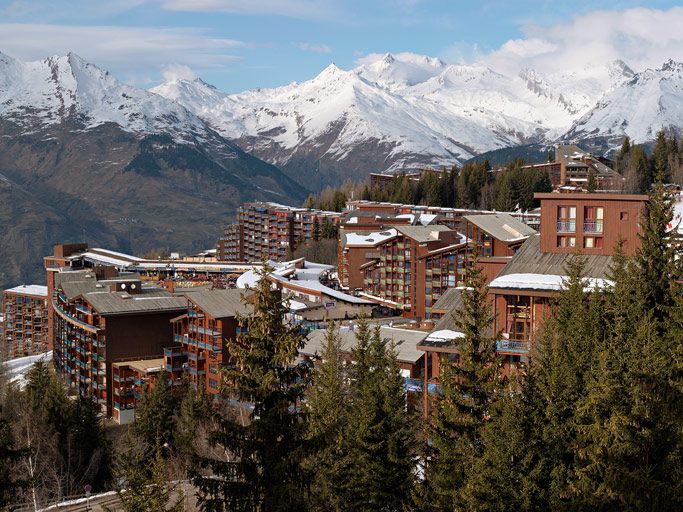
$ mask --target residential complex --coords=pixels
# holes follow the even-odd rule
[[[554,189],[571,191],[576,190],[587,190],[589,180],[591,176],[595,179],[596,190],[617,192],[623,189],[623,177],[611,168],[612,162],[604,158],[589,153],[574,144],[567,145],[556,145],[555,150],[555,157],[554,161],[538,164],[528,165],[522,168],[529,169],[533,168],[547,171],[552,185]]]
[[[275,261],[284,261],[296,248],[298,244],[320,238],[322,228],[325,223],[338,224],[341,213],[302,208],[297,208],[270,202],[244,203],[238,210],[237,223],[227,226],[217,245],[218,259],[222,261],[260,261],[263,257]]]
[[[47,301],[48,291],[46,286],[38,285],[21,285],[4,291],[2,299],[3,332],[0,332],[0,360],[10,359],[39,354],[48,351],[48,320]]]

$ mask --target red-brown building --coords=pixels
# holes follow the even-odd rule
[[[166,359],[175,358],[176,363],[169,363],[173,372],[182,358],[186,359],[185,367],[191,384],[197,386],[201,385],[210,395],[218,395],[220,386],[220,370],[228,361],[227,346],[230,340],[235,340],[240,332],[237,316],[247,314],[250,308],[242,302],[242,296],[247,292],[237,289],[215,290],[205,290],[187,293],[185,313],[171,319],[175,348],[166,350]]]
[[[129,424],[135,420],[135,410],[139,403],[146,388],[150,391],[154,389],[160,372],[165,368],[165,358],[151,357],[150,358],[112,363],[113,413],[112,418],[119,424]]]
[[[48,320],[47,299],[48,291],[46,286],[38,285],[22,285],[3,291],[2,314],[4,318],[4,334],[0,331],[0,341],[2,345],[0,355],[4,360],[39,354],[48,351]]]

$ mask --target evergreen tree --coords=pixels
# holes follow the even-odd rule
[[[312,475],[312,487],[311,507],[318,510],[340,511],[345,509],[340,486],[345,477],[342,464],[343,456],[342,442],[347,423],[349,411],[349,399],[348,378],[342,354],[342,343],[338,328],[335,323],[331,321],[326,332],[324,348],[313,374],[312,385],[307,394],[308,413],[308,437],[314,447],[314,451],[307,465]]]
[[[413,420],[406,408],[404,384],[393,347],[387,347],[380,337],[379,328],[376,328],[357,368],[356,388],[343,442],[345,477],[341,488],[345,510],[359,510],[398,511],[403,509],[412,490],[414,463],[412,445],[414,439]]]
[[[664,130],[660,130],[656,135],[655,144],[652,155],[653,161],[653,174],[656,181],[669,182],[671,179],[671,170],[669,164],[669,143]]]
[[[467,282],[468,288],[462,291],[463,311],[455,318],[457,328],[464,336],[458,339],[457,354],[453,359],[441,357],[439,380],[442,392],[436,407],[428,434],[434,450],[426,470],[427,503],[430,510],[440,511],[459,509],[466,506],[469,499],[466,482],[477,460],[484,454],[483,431],[498,384],[499,365],[496,350],[496,337],[492,335],[493,315],[484,275],[476,264],[470,269]]]
[[[321,238],[321,228],[320,223],[317,217],[315,217],[313,223],[312,236],[314,241],[318,242]]]
[[[117,475],[121,486],[117,491],[120,500],[125,512],[179,512],[184,511],[183,496],[180,492],[174,502],[171,498],[172,486],[170,486],[166,460],[162,452],[164,448],[161,444],[161,439],[156,440],[152,458],[149,455],[149,451],[145,445],[134,437],[132,431],[128,430],[125,447],[117,463]]]
[[[9,505],[16,502],[20,492],[27,484],[22,475],[17,474],[15,470],[16,464],[26,455],[26,451],[16,447],[10,424],[2,415],[2,411],[0,409],[0,509],[4,510]]]
[[[587,192],[590,193],[595,193],[597,190],[597,186],[598,186],[596,177],[594,171],[591,169],[589,172],[587,186]]]
[[[146,445],[152,449],[158,439],[162,445],[172,445],[177,401],[173,394],[172,387],[167,372],[163,369],[158,375],[152,388],[148,387],[144,390],[142,398],[135,410],[135,421],[134,426],[135,432]]]
[[[199,427],[205,423],[211,418],[213,411],[211,401],[204,388],[202,382],[195,388],[185,379],[183,384],[184,390],[183,397],[179,407],[179,412],[176,419],[176,426],[173,436],[173,446],[182,459],[187,467],[191,466],[195,455],[195,440]]]
[[[286,324],[284,316],[287,311],[279,291],[273,290],[266,276],[271,269],[266,265],[250,300],[253,310],[250,314],[238,318],[242,331],[239,339],[228,342],[227,350],[231,364],[223,373],[223,394],[225,399],[243,408],[252,403],[253,407],[247,422],[241,421],[239,416],[232,414],[221,414],[216,417],[218,428],[211,433],[209,440],[221,456],[200,458],[202,470],[193,472],[193,483],[197,487],[199,504],[206,511],[239,510],[283,511],[300,510],[305,507],[305,479],[301,465],[304,458],[305,418],[301,409],[301,401],[309,380],[307,366],[294,364],[304,337],[297,327]]]

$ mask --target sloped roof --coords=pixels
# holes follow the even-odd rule
[[[566,276],[565,266],[574,253],[543,253],[540,249],[540,235],[532,235],[523,244],[509,262],[502,270],[497,278],[489,284],[489,288],[504,288],[504,286],[498,286],[495,282],[504,283],[505,279],[498,280],[502,277],[515,274],[526,274],[556,276]],[[596,279],[608,279],[612,257],[605,255],[583,255],[585,263],[584,270],[585,277]]]
[[[86,293],[83,298],[98,312],[103,315],[112,314],[137,313],[153,312],[160,311],[182,311],[187,309],[187,299],[179,296],[175,296],[164,290],[146,290],[142,289],[139,294],[130,294],[126,292],[98,291]]]
[[[399,362],[408,362],[412,364],[416,362],[422,357],[424,353],[416,348],[417,344],[427,337],[428,333],[424,332],[380,326],[380,335],[382,339],[394,343]],[[321,354],[324,346],[326,330],[312,330],[307,337],[304,348],[300,350],[301,354],[312,356]],[[354,348],[357,342],[356,336],[356,332],[344,327],[340,332],[342,351],[349,352]]]
[[[462,295],[463,287],[459,287],[455,288],[448,288],[432,306],[432,310],[453,311],[462,307]]]
[[[251,310],[251,306],[243,304],[242,295],[250,295],[250,293],[242,289],[217,289],[213,290],[201,289],[203,290],[187,294],[187,298],[209,315],[214,318],[220,318],[233,317],[238,314],[246,314]]]
[[[486,215],[468,215],[464,216],[465,219],[497,239],[504,242],[511,242],[521,240],[537,232],[532,228],[508,214],[501,213]]]
[[[416,226],[407,226],[397,225],[393,227],[400,233],[407,237],[411,238],[419,243],[423,243],[436,240],[432,234],[435,232],[440,232],[453,231],[449,227],[442,225]]]

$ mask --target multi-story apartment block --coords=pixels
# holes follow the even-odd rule
[[[463,282],[471,256],[470,246],[459,233],[442,225],[434,226],[396,226],[377,246],[377,257],[359,268],[364,276],[363,295],[385,306],[402,311],[404,316],[426,319],[430,318],[432,305],[446,289],[457,286]]]
[[[57,372],[69,386],[81,395],[97,401],[108,416],[112,416],[114,407],[112,363],[162,355],[164,347],[173,345],[173,333],[170,320],[187,309],[186,300],[159,288],[143,286],[138,277],[125,274],[99,280],[96,273],[85,270],[53,272],[54,290],[50,298],[54,337],[53,342],[54,349],[53,358]]]
[[[342,214],[303,208],[296,208],[269,202],[244,203],[238,210],[238,222],[225,228],[224,235],[218,242],[218,259],[226,261],[260,261],[264,255],[269,259],[276,261],[284,261],[296,248],[297,244],[313,240],[321,235],[320,231],[325,222],[337,224]]]
[[[113,414],[112,418],[119,424],[128,424],[134,420],[135,410],[140,401],[145,390],[153,390],[160,372],[165,368],[165,358],[151,357],[150,358],[112,363]]]
[[[555,149],[555,160],[549,162],[525,166],[524,169],[541,169],[547,171],[553,188],[574,190],[579,189],[586,190],[590,175],[594,176],[598,190],[605,191],[618,191],[623,189],[623,177],[611,168],[612,162],[604,158],[588,153],[574,144],[568,145],[557,145]]]
[[[468,215],[464,217],[466,223],[465,234],[474,246],[474,251],[477,257],[477,263],[483,269],[487,283],[494,279],[529,236],[536,234],[536,230],[508,214],[489,214],[485,215]]]
[[[4,318],[4,335],[0,337],[2,342],[1,355],[3,359],[10,359],[42,353],[48,351],[48,321],[47,300],[48,290],[46,286],[38,285],[22,285],[3,291],[2,314]]]
[[[177,371],[178,364],[185,360],[184,366],[191,384],[197,387],[200,383],[211,396],[220,392],[220,370],[228,361],[227,345],[230,340],[235,340],[241,331],[237,316],[248,313],[250,307],[243,302],[244,290],[236,289],[227,290],[203,290],[187,294],[185,311],[171,320],[175,348],[167,348],[165,352],[167,368],[170,372]]]
[[[501,337],[497,341],[497,350],[502,358],[502,373],[506,374],[515,371],[519,364],[527,361],[543,318],[550,312],[553,300],[561,291],[566,274],[565,270],[568,260],[577,252],[583,253],[585,261],[586,288],[609,283],[613,251],[618,239],[624,240],[624,253],[632,256],[640,245],[639,225],[648,198],[644,195],[567,193],[535,194],[541,202],[541,233],[529,235],[489,286],[495,318],[493,333],[500,333]],[[454,316],[462,309],[461,290],[451,290],[434,306],[441,318],[435,325],[435,331],[440,334],[427,339],[418,346],[426,352],[425,382],[437,383],[439,359],[445,357],[457,362],[457,338],[463,335],[458,330]],[[425,401],[425,415],[430,409]]]

